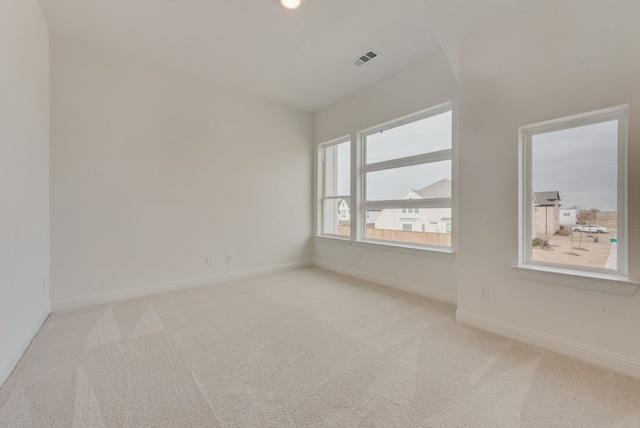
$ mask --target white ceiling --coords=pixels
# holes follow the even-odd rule
[[[286,10],[273,0],[39,0],[53,36],[68,38],[151,62],[202,80],[235,88],[262,97],[311,111],[315,111],[380,79],[390,75],[441,50],[423,0],[305,0],[299,10]],[[361,67],[353,66],[352,61],[371,48],[379,53],[379,57]]]
[[[528,0],[423,0],[428,11],[433,26],[454,73],[458,78],[460,57],[460,47],[464,38],[468,37],[484,26],[494,23],[505,17],[518,11],[526,6]]]

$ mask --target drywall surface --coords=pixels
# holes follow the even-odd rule
[[[461,42],[465,37],[473,33],[484,25],[489,25],[493,22],[500,20],[503,16],[521,7],[522,4],[529,0],[472,0],[423,0],[438,38],[454,73],[458,77],[459,73],[460,51]]]
[[[528,8],[464,41],[461,54],[459,114],[459,213],[458,305],[460,311],[534,332],[595,350],[604,350],[610,357],[628,359],[640,376],[640,294],[627,297],[579,289],[533,280],[522,280],[516,269],[510,268],[518,262],[518,128],[524,125],[623,104],[630,104],[629,157],[629,240],[630,278],[640,279],[640,122],[640,92],[638,84],[640,65],[637,43],[640,33],[637,25],[638,5],[633,2],[530,1]],[[480,287],[490,287],[490,299],[479,298]]]
[[[337,102],[326,108],[314,113],[314,142],[318,144],[337,138],[429,108],[445,102],[453,101],[456,94],[456,81],[445,56],[441,53],[427,58],[400,72]]]
[[[160,68],[55,37],[52,41],[52,303],[122,292],[125,297],[137,289],[164,288],[190,281],[201,282],[232,273],[302,262],[310,258],[311,206],[311,115],[247,95],[193,81]]]
[[[443,53],[422,61],[403,71],[318,112],[314,116],[314,142],[318,144],[362,130],[436,105],[455,100],[456,92],[456,81]],[[451,302],[456,302],[456,266],[455,255],[444,256],[440,254],[398,252],[387,248],[374,246],[348,245],[328,239],[315,238],[314,243],[314,264],[353,275],[375,280],[382,283]],[[456,194],[454,177],[454,199]]]
[[[2,201],[0,212],[0,385],[4,382],[49,312],[49,39],[48,30],[36,0],[8,0],[0,3],[0,119],[0,197]]]

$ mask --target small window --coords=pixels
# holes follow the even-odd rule
[[[452,116],[451,105],[447,104],[360,133],[363,155],[363,162],[360,175],[363,186],[362,216],[368,218],[362,234],[364,240],[387,241],[421,247],[451,248],[451,225],[439,220],[452,217]],[[369,221],[374,211],[378,212],[374,221]]]
[[[351,235],[350,228],[351,224],[350,171],[350,142],[348,138],[343,138],[319,146],[319,158],[320,208],[319,212],[320,222],[320,234],[347,237]]]
[[[521,167],[522,187],[520,192],[521,220],[521,264],[545,266],[590,272],[615,274],[627,276],[625,210],[627,122],[627,107],[620,107],[521,128]]]

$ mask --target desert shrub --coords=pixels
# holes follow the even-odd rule
[[[546,247],[549,245],[548,241],[537,237],[532,239],[532,246],[535,247]]]
[[[560,227],[556,233],[554,234],[556,235],[563,236],[567,236],[571,235],[571,230],[568,228],[564,226],[560,226]]]

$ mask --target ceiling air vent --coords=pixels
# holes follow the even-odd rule
[[[360,66],[377,57],[379,55],[373,51],[368,51],[354,61],[353,62],[356,66]]]

